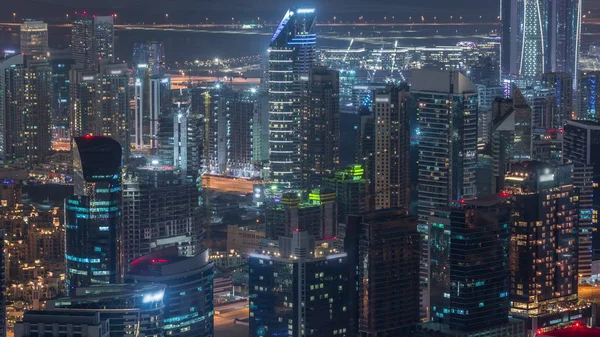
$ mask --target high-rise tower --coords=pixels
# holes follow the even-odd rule
[[[476,86],[458,71],[440,71],[422,70],[413,72],[413,79],[411,91],[418,107],[420,128],[418,156],[418,201],[419,229],[426,239],[433,222],[449,221],[449,207],[451,200],[472,199],[476,197],[475,179],[477,164],[477,106],[478,98]],[[424,293],[422,306],[424,310],[429,307],[428,294],[429,271],[427,241],[424,241],[422,275]]]
[[[574,79],[573,84],[576,89],[578,72],[578,56],[580,48],[582,12],[582,0],[501,0],[502,35],[501,56],[501,77],[505,79],[516,76],[526,80],[539,80],[542,74],[546,72],[563,72],[570,73]]]
[[[110,16],[88,16],[87,12],[80,13],[73,23],[72,29],[71,44],[76,64],[83,66],[85,68],[91,68],[102,63],[111,63],[115,61],[114,50],[114,17]]]
[[[20,27],[20,52],[29,55],[36,55],[47,56],[49,51],[48,44],[48,28],[46,23],[40,21],[26,20]]]
[[[121,146],[115,139],[99,136],[75,137],[73,143],[74,195],[65,201],[66,254],[67,282],[70,292],[76,288],[100,284],[115,283],[121,278],[120,263],[119,235],[121,228]]]
[[[271,39],[269,50],[269,112],[270,116],[269,133],[269,156],[270,172],[273,182],[292,187],[298,187],[301,183],[301,121],[306,112],[308,104],[308,91],[310,70],[314,62],[315,55],[316,35],[312,32],[315,21],[315,10],[306,8],[292,9],[288,10]]]

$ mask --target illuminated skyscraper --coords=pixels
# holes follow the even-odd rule
[[[577,85],[578,67],[578,56],[580,48],[582,12],[582,0],[501,0],[502,35],[501,56],[501,77],[505,79],[516,76],[529,81],[537,81],[546,72],[564,72],[572,75],[574,85]]]
[[[408,87],[399,87],[394,86],[376,91],[374,104],[375,118],[375,164],[374,185],[375,209],[399,208],[409,210],[410,206],[410,185],[409,181],[410,173],[409,160],[410,148],[409,111],[408,111],[410,96]]]
[[[39,21],[26,20],[20,27],[20,52],[29,55],[36,55],[47,56],[49,51],[48,44],[48,28],[46,23]]]
[[[137,149],[157,148],[158,144],[157,135],[158,137],[159,119],[162,111],[162,95],[166,90],[170,90],[170,82],[168,78],[152,77],[149,76],[150,71],[145,64],[137,66],[144,69],[145,76],[135,78],[134,91],[135,106],[134,117],[134,138],[133,142]]]
[[[310,70],[314,62],[315,56],[316,34],[312,32],[315,21],[315,10],[304,8],[297,9],[293,8],[288,10],[271,39],[269,50],[269,112],[270,116],[269,133],[269,156],[270,172],[272,179],[275,183],[284,184],[290,187],[298,187],[301,183],[301,120],[305,115],[308,104],[308,91]]]
[[[41,160],[49,153],[51,145],[51,123],[50,119],[52,86],[51,69],[48,59],[40,57],[18,54],[7,59],[0,63],[0,112],[2,128],[0,132],[3,141],[2,145],[5,162],[21,161],[29,164]]]
[[[581,120],[600,121],[600,72],[588,72],[581,75],[579,83],[579,95],[577,119]]]
[[[133,62],[135,77],[143,77],[145,74],[139,72],[144,71],[145,67],[138,67],[141,65],[146,65],[149,70],[149,76],[161,76],[165,60],[165,54],[162,42],[154,41],[150,41],[142,43],[135,43],[133,53]]]
[[[77,16],[72,25],[71,45],[76,64],[83,66],[85,68],[91,68],[102,63],[113,63],[115,59],[114,52],[114,17],[110,16],[88,16],[87,11]]]
[[[416,101],[419,115],[418,184],[418,201],[419,229],[426,239],[433,223],[432,218],[449,219],[448,206],[452,200],[471,199],[476,198],[477,138],[477,105],[478,99],[476,86],[458,71],[441,71],[421,70],[414,71],[411,92]],[[422,309],[429,307],[428,288],[429,274],[427,241],[424,241],[422,275],[422,280],[424,289]]]
[[[113,139],[100,136],[75,137],[73,143],[74,195],[65,201],[66,254],[67,284],[69,291],[82,287],[98,284],[116,283],[121,277],[120,263],[119,235],[121,228],[121,145]]]
[[[75,69],[71,70],[69,75],[70,83],[70,132],[72,137],[87,135],[100,135],[114,138],[123,146],[125,158],[128,158],[129,148],[129,132],[128,124],[130,107],[129,103],[129,76],[127,66],[123,64],[101,64],[97,70]]]
[[[578,253],[579,193],[573,183],[573,165],[557,165],[539,162],[524,162],[519,164],[513,164],[505,179],[505,189],[511,196],[513,206],[511,223],[510,246],[510,293],[511,315],[527,320],[527,326],[531,331],[565,322],[571,319],[584,320],[590,315],[589,306],[577,304],[578,274],[577,259]],[[557,322],[556,317],[562,317]]]

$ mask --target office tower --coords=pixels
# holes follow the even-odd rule
[[[410,96],[408,86],[393,87],[377,90],[374,95],[375,127],[375,163],[374,183],[375,209],[399,208],[410,209],[410,187],[409,183],[410,173],[409,161],[410,149],[410,139],[408,103]]]
[[[527,80],[539,80],[542,74],[548,72],[564,72],[572,75],[574,84],[577,85],[578,67],[578,60],[580,47],[582,11],[582,0],[551,0],[547,1],[535,0],[502,0],[500,16],[502,23],[501,65],[501,78],[509,78],[514,75]]]
[[[301,119],[300,127],[301,133],[300,139],[301,143],[303,181],[302,185],[306,187],[316,187],[321,185],[323,177],[333,173],[339,167],[340,155],[340,129],[339,84],[339,72],[322,67],[314,67],[310,70],[308,94],[309,99],[306,117]]]
[[[177,246],[185,255],[192,256],[199,253],[202,234],[202,223],[199,203],[200,193],[193,179],[183,174],[180,170],[170,166],[151,165],[132,169],[125,175],[123,185],[123,234],[122,238],[123,246],[122,254],[124,266],[142,256],[169,246]]]
[[[579,95],[577,119],[581,120],[600,121],[600,72],[588,72],[582,74],[579,83]]]
[[[10,179],[3,179],[0,182],[0,205],[3,207],[7,207],[11,208],[16,206],[17,203],[22,203],[22,199],[23,193],[22,189],[23,185],[21,181],[17,181]]]
[[[278,237],[291,235],[294,231],[306,231],[308,234],[320,239],[328,237],[333,237],[337,235],[337,222],[338,218],[337,214],[336,195],[333,191],[317,189],[313,189],[309,195],[308,200],[304,199],[296,193],[285,193],[279,198],[274,198],[274,200],[266,205],[265,211],[266,223],[266,238],[277,240]]]
[[[490,132],[491,131],[490,124],[491,126],[493,112],[492,112],[494,100],[499,97],[504,97],[503,92],[503,87],[498,85],[494,86],[489,86],[477,85],[478,93],[478,150],[482,150],[485,145],[489,143],[491,139]]]
[[[368,210],[368,184],[363,167],[359,165],[351,165],[345,169],[337,171],[334,175],[323,180],[323,185],[326,190],[330,190],[335,192],[338,210],[337,211],[338,217],[337,224],[346,224],[348,215],[353,214],[361,213]]]
[[[269,130],[269,161],[271,178],[276,183],[283,184],[289,187],[298,187],[301,183],[301,121],[306,115],[310,70],[314,62],[315,55],[316,35],[312,31],[315,21],[315,9],[299,8],[288,10],[271,39],[269,47],[269,110],[270,117]]]
[[[491,139],[493,178],[494,176],[493,187],[494,193],[502,189],[505,174],[509,168],[511,163],[532,159],[532,110],[527,101],[517,86],[513,84],[512,97],[504,99],[498,98],[494,101],[492,110]]]
[[[50,62],[52,69],[52,114],[53,138],[57,139],[61,138],[70,139],[69,117],[70,101],[70,83],[69,74],[71,69],[75,62],[70,47],[62,50],[52,50],[50,54]],[[58,137],[61,132],[64,137]]]
[[[479,199],[453,201],[449,221],[443,219],[432,224],[430,240],[431,244],[431,321],[443,324],[456,331],[476,331],[508,323],[509,302],[508,265],[510,206],[506,194],[496,194]]]
[[[100,313],[87,311],[79,312],[50,311],[45,310],[43,311],[27,311],[24,313],[21,321],[15,323],[14,332],[14,337],[47,336],[54,336],[54,331],[66,331],[71,328],[74,331],[79,331],[82,336],[86,336],[109,337],[110,328],[109,327],[109,319],[100,319]]]
[[[369,210],[373,210],[375,203],[374,197],[375,185],[375,119],[374,112],[370,112],[369,107],[363,106],[358,108],[358,117],[359,121],[357,127],[357,145],[356,143],[357,152],[355,161],[364,167],[365,173],[365,177],[368,181],[368,193],[369,197],[367,206]]]
[[[84,68],[89,69],[103,63],[109,64],[115,62],[114,47],[114,17],[110,16],[88,16],[87,11],[77,15],[72,25],[71,44],[74,59],[76,63]]]
[[[353,213],[347,217],[347,235],[344,241],[344,246],[348,256],[348,271],[350,279],[349,289],[351,329],[349,335],[364,336],[400,336],[409,333],[419,321],[419,284],[420,235],[417,230],[417,218],[407,216],[406,210],[390,209],[363,213]]]
[[[20,52],[28,55],[47,56],[49,51],[48,42],[48,29],[47,24],[41,21],[25,20],[20,26]]]
[[[593,253],[600,249],[600,238],[595,229],[598,222],[597,212],[600,207],[600,189],[597,184],[597,180],[600,175],[600,155],[596,149],[600,141],[600,123],[591,121],[567,121],[564,131],[563,154],[564,163],[574,165],[573,183],[579,190],[579,214],[578,271],[581,281],[591,276],[591,261]]]
[[[463,74],[453,71],[422,71],[414,71],[411,91],[417,103],[419,116],[418,175],[418,210],[420,231],[426,237],[433,223],[428,219],[433,216],[447,218],[449,213],[446,209],[452,200],[471,199],[476,196],[475,177],[477,162],[477,89]],[[429,279],[428,250],[424,248],[422,278],[424,293],[422,309],[429,307],[427,283]],[[424,241],[424,247],[429,244]]]
[[[250,306],[249,337],[271,337],[284,335],[293,337],[308,336],[348,336],[349,317],[348,302],[349,288],[347,270],[347,254],[332,248],[327,241],[319,242],[305,232],[293,232],[291,236],[280,237],[278,241],[272,241],[262,254],[250,253],[248,258],[249,270],[249,296]]]
[[[258,164],[261,168],[268,167],[269,155],[269,98],[268,85],[263,76],[260,87],[257,92],[256,107],[253,119],[253,161]],[[264,169],[260,176],[265,174]]]
[[[50,64],[46,58],[25,55],[19,54],[7,59],[0,63],[0,91],[2,95],[0,103],[0,111],[3,118],[2,123],[3,149],[5,162],[22,161],[29,164],[42,160],[49,153],[51,146],[51,133],[50,122],[52,79]]]
[[[164,45],[160,42],[156,41],[149,41],[145,42],[135,42],[133,50],[133,57],[134,77],[141,78],[145,76],[144,71],[147,68],[151,77],[163,75],[163,70],[165,59]],[[141,65],[145,65],[148,67],[138,67]]]
[[[213,321],[213,292],[214,264],[208,260],[208,248],[191,257],[181,255],[175,247],[171,247],[154,252],[139,258],[131,263],[130,270],[126,276],[127,282],[149,285],[156,283],[167,285],[163,300],[165,304],[163,326],[163,332],[165,336],[196,337],[212,337],[214,328]]]
[[[528,329],[535,331],[540,328],[558,324],[554,319],[558,310],[562,316],[577,312],[583,314],[582,321],[590,315],[582,310],[586,308],[577,304],[578,275],[577,270],[579,197],[577,189],[573,184],[573,165],[559,165],[537,162],[524,162],[519,165],[513,164],[505,179],[505,191],[511,194],[513,206],[511,223],[510,268],[510,287],[511,315],[527,320]]]
[[[551,128],[558,129],[563,128],[566,121],[577,118],[577,117],[573,100],[574,96],[573,87],[573,75],[569,73],[547,73],[543,75],[543,81],[547,87],[553,89],[553,105]]]
[[[119,235],[121,228],[121,163],[122,153],[121,146],[116,140],[101,136],[75,137],[73,143],[74,195],[65,201],[66,254],[67,276],[67,284],[70,291],[80,287],[84,287],[96,284],[116,283],[121,277],[119,265],[120,260]]]
[[[128,124],[129,118],[129,76],[127,66],[123,64],[101,64],[96,71],[79,68],[71,70],[69,75],[70,85],[70,133],[73,138],[86,135],[100,135],[116,139],[123,147],[125,158],[128,158],[130,141]]]
[[[68,297],[58,298],[46,302],[46,310],[37,313],[48,315],[48,323],[53,325],[52,319],[59,313],[67,315],[73,315],[73,322],[77,322],[77,315],[83,312],[93,312],[98,313],[102,321],[108,320],[109,337],[132,336],[161,336],[163,331],[165,305],[163,299],[166,287],[164,284],[156,283],[152,284],[114,284],[96,285],[92,287],[77,289],[75,293]]]
[[[204,116],[204,135],[207,136],[204,145],[204,159],[206,168],[210,173],[243,177],[251,177],[256,175],[253,158],[253,120],[257,95],[254,90],[242,91],[237,90],[227,85],[217,84],[213,87],[202,93],[197,110],[201,116]]]

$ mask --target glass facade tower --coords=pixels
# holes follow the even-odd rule
[[[312,32],[315,21],[315,9],[300,8],[288,10],[271,39],[269,50],[269,114],[270,118],[269,127],[269,156],[270,172],[273,182],[283,184],[289,187],[297,187],[301,182],[301,152],[300,128],[302,118],[308,108],[309,73],[314,61],[315,55],[316,35]]]
[[[74,195],[65,201],[66,250],[67,286],[71,292],[77,288],[98,284],[116,283],[120,278],[119,261],[119,236],[121,216],[121,145],[115,140],[107,137],[95,136],[75,137],[73,142],[74,170]]]

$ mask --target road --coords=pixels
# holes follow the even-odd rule
[[[253,192],[253,184],[258,183],[257,181],[252,181],[241,179],[236,179],[214,176],[206,177],[208,176],[203,176],[202,180],[204,189],[209,189],[213,191],[225,193],[246,194]]]
[[[218,315],[214,316],[215,337],[248,337],[249,335],[248,326],[239,324],[234,324],[233,322],[235,318],[240,319],[244,319],[248,318],[249,314],[249,309],[246,307]],[[219,308],[214,308],[217,310]]]
[[[588,300],[596,303],[600,303],[600,285],[599,287],[589,286],[579,285],[578,290],[579,298]]]

